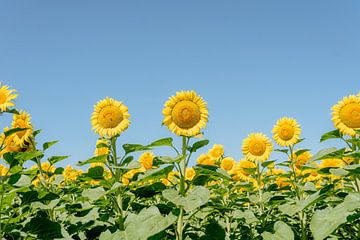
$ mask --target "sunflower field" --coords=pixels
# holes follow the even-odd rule
[[[181,142],[180,146],[175,145],[172,136],[140,144],[120,144],[121,135],[130,125],[130,115],[125,104],[112,98],[105,98],[96,104],[90,120],[94,131],[99,137],[94,147],[94,156],[73,166],[60,167],[58,162],[66,160],[67,156],[55,156],[45,157],[45,152],[58,141],[39,143],[35,140],[41,131],[33,128],[30,114],[14,105],[18,93],[6,85],[0,83],[0,113],[12,115],[12,122],[0,135],[0,239],[56,239],[145,240],[174,239],[178,240],[193,239],[263,239],[267,240],[316,239],[360,239],[360,95],[346,96],[331,108],[334,129],[320,136],[320,142],[337,139],[339,147],[328,148],[312,154],[310,148],[299,148],[297,144],[307,145],[301,135],[301,127],[295,119],[286,117],[280,118],[274,125],[271,138],[260,132],[251,133],[240,144],[244,158],[238,161],[225,153],[222,145],[207,146],[210,142],[204,138],[209,115],[206,101],[194,91],[180,91],[166,101],[162,113],[164,118],[162,123]],[[153,152],[155,148],[167,149],[174,154],[157,155]],[[276,150],[284,157],[275,160],[271,159],[271,155]],[[197,162],[193,166],[189,162]]]

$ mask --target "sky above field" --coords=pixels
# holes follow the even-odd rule
[[[345,95],[359,93],[360,86],[360,1],[214,1],[210,0],[188,1],[72,1],[20,1],[6,0],[0,2],[0,81],[18,90],[20,95],[16,102],[18,107],[29,112],[35,127],[43,130],[37,142],[61,140],[48,154],[71,155],[62,165],[70,164],[92,157],[97,135],[91,131],[90,116],[97,101],[107,96],[123,101],[129,108],[132,123],[130,127],[119,139],[119,144],[128,143],[146,144],[159,138],[173,136],[165,127],[161,127],[163,103],[178,90],[195,90],[209,103],[210,120],[205,132],[205,138],[225,146],[226,154],[238,159],[242,158],[241,149],[242,141],[250,132],[262,132],[270,136],[272,127],[278,118],[285,116],[296,118],[303,128],[302,136],[306,138],[300,147],[318,150],[335,144],[335,142],[319,143],[320,135],[333,129],[330,108]],[[11,120],[7,117],[2,116],[1,127],[9,125]],[[162,154],[171,153],[165,149],[157,149],[155,153]],[[272,158],[280,158],[276,153]]]

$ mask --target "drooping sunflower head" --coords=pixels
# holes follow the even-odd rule
[[[341,133],[351,136],[356,136],[356,130],[360,129],[360,96],[351,95],[346,97],[345,97],[335,105],[332,108],[332,120],[336,128],[340,130]]]
[[[273,149],[273,146],[269,138],[265,135],[261,133],[253,133],[243,140],[242,151],[248,160],[255,161],[255,160],[264,161],[268,159]]]
[[[5,85],[2,85],[1,81],[0,84],[0,110],[1,112],[5,111],[10,107],[12,107],[16,105],[11,101],[13,100],[19,95],[15,94],[16,90],[10,89],[9,90],[9,86]]]
[[[177,92],[175,96],[170,97],[168,101],[165,103],[163,111],[162,110],[164,117],[163,124],[170,128],[168,129],[177,135],[182,136],[195,136],[199,134],[202,128],[206,127],[206,124],[208,120],[208,114],[207,103],[194,91],[180,91],[182,92]]]
[[[102,137],[112,137],[118,135],[124,131],[129,127],[130,123],[130,115],[128,112],[128,108],[121,102],[111,98],[106,97],[106,98],[98,102],[94,107],[94,111],[92,114],[91,119],[92,129]]]
[[[21,147],[25,147],[27,146],[29,142],[33,132],[33,127],[30,121],[32,117],[28,113],[24,111],[20,111],[19,114],[14,114],[13,118],[12,127],[13,128],[26,128],[26,130],[19,131],[13,134],[13,141]]]
[[[288,146],[293,145],[299,141],[300,133],[301,135],[301,130],[300,126],[295,119],[289,118],[284,117],[284,118],[279,119],[276,123],[272,131],[274,140],[275,140],[278,145],[283,146]]]

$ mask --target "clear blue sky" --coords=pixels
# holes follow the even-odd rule
[[[95,103],[107,95],[122,101],[127,105],[131,114],[132,125],[120,139],[121,143],[148,143],[158,138],[172,136],[165,127],[161,127],[163,104],[169,96],[180,90],[194,89],[209,102],[210,121],[204,135],[214,143],[223,144],[228,155],[240,160],[242,139],[250,133],[260,131],[270,135],[273,125],[278,118],[285,116],[296,118],[303,127],[303,137],[307,138],[302,147],[317,150],[336,143],[319,144],[320,134],[332,129],[330,107],[345,95],[357,93],[360,89],[360,1],[214,1],[210,0],[188,1],[72,1],[28,1],[2,0],[0,4],[0,80],[18,90],[20,96],[17,100],[18,107],[31,113],[34,126],[43,130],[38,141],[61,140],[49,153],[56,154],[67,154],[73,156],[63,164],[74,163],[92,156],[97,136],[91,130],[89,119]],[[2,118],[1,127],[9,124],[9,119]]]

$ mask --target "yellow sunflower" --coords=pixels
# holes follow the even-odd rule
[[[10,152],[19,152],[21,151],[21,147],[14,141],[14,134],[11,135],[5,138],[5,134],[3,132],[0,136],[0,147],[2,144],[2,148],[0,152],[0,157],[3,157],[4,154]],[[5,129],[4,127],[4,132],[9,130],[9,128],[7,126]]]
[[[320,163],[319,168],[337,168],[342,166],[345,165],[345,164],[342,159],[325,159]]]
[[[301,135],[301,130],[300,126],[295,119],[285,117],[278,120],[272,131],[274,140],[275,140],[278,145],[283,146],[288,146],[293,145],[299,141],[300,133]]]
[[[261,133],[252,133],[245,139],[243,141],[242,151],[248,160],[255,161],[255,160],[264,161],[268,159],[272,150],[273,150],[273,146],[269,138],[265,135]]]
[[[210,157],[209,154],[204,154],[204,153],[200,155],[197,160],[197,163],[203,165],[215,165],[216,163],[215,164],[215,159]]]
[[[177,135],[182,136],[195,136],[199,134],[202,128],[206,127],[206,124],[208,120],[208,114],[207,103],[194,91],[180,91],[182,92],[177,92],[175,96],[170,97],[168,101],[165,103],[163,111],[162,110],[164,116],[163,125],[166,125],[169,129],[171,131]]]
[[[94,111],[92,114],[91,119],[92,129],[102,137],[112,137],[118,135],[124,131],[129,127],[130,123],[130,115],[128,112],[128,108],[121,102],[111,98],[106,97],[106,98],[98,102],[94,107]]]
[[[236,162],[232,169],[228,172],[232,177],[233,180],[238,181],[249,181],[250,179],[250,174],[248,169],[252,169],[256,168],[256,166],[254,162],[249,161],[245,159],[241,159],[237,164]]]
[[[26,130],[20,131],[17,132],[13,134],[13,141],[21,147],[26,147],[28,144],[32,135],[33,131],[33,127],[30,121],[32,117],[28,113],[24,111],[20,111],[19,114],[14,114],[13,118],[12,127],[13,128],[27,128]]]
[[[109,148],[104,146],[98,147],[97,146],[101,144],[104,144],[108,146],[109,142],[105,139],[101,139],[97,140],[96,144],[96,148],[94,152],[94,155],[97,156],[105,155],[109,154]]]
[[[346,97],[345,97],[335,105],[332,108],[332,120],[336,128],[340,130],[341,133],[351,136],[355,136],[356,134],[355,130],[360,129],[360,96],[351,95]]]
[[[195,178],[196,173],[195,169],[191,167],[192,168],[186,168],[185,173],[185,179],[190,181],[193,180],[194,176]]]
[[[82,170],[73,169],[73,168],[69,165],[64,169],[63,174],[65,181],[75,181],[78,177],[79,176],[82,174]]]
[[[215,159],[219,159],[224,153],[224,149],[222,145],[218,144],[214,144],[212,148],[208,151],[208,153],[211,157]]]
[[[306,151],[301,153],[302,154],[297,155],[295,150],[292,157],[295,162],[295,166],[298,168],[299,168],[304,165],[312,158],[312,153],[311,155],[310,151]],[[299,151],[298,149],[297,151]]]
[[[221,168],[227,171],[229,171],[233,168],[236,163],[234,159],[230,157],[226,157],[222,159],[220,165]]]
[[[9,108],[7,107],[12,107],[16,105],[11,101],[13,100],[19,95],[15,94],[16,90],[9,90],[9,86],[5,85],[2,85],[1,81],[0,83],[0,111],[2,112],[7,110]]]
[[[139,161],[142,166],[143,167],[148,170],[148,169],[152,169],[153,168],[153,164],[154,154],[151,152],[145,152],[139,157]]]

